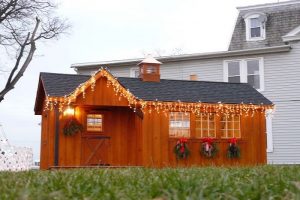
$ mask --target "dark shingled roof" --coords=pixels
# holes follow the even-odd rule
[[[239,14],[231,40],[230,46],[229,47],[229,51],[249,49],[256,48],[260,48],[285,45],[281,37],[285,35],[300,25],[300,2],[296,3],[292,5],[287,5],[275,6],[253,9],[245,10],[241,10]],[[251,12],[261,12],[267,14],[266,31],[266,39],[261,41],[246,41],[246,31],[245,22],[243,18],[244,15]]]
[[[242,102],[247,104],[247,103],[271,105],[272,103],[255,89],[248,85],[249,84],[216,82],[198,81],[174,80],[169,80],[163,79],[159,82],[144,82],[137,78],[118,77],[120,78],[117,78],[121,85],[130,90],[130,92],[140,99],[152,101],[158,100],[159,101],[176,101],[180,100],[182,102],[198,102],[215,103],[220,102],[225,103],[238,104]],[[46,95],[53,96],[64,96],[69,94],[75,90],[80,84],[88,80],[91,76],[83,75],[57,74],[53,73],[41,73],[41,78],[45,88]]]
[[[71,93],[82,83],[83,83],[88,80],[91,76],[85,75],[66,74],[50,73],[42,73],[44,72],[40,73],[40,77],[43,83],[45,90],[47,96],[56,96],[58,97],[67,95]]]

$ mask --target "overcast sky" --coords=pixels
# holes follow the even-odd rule
[[[14,90],[7,95],[4,101],[0,103],[0,121],[11,144],[19,146],[33,147],[34,153],[34,158],[39,160],[40,134],[40,116],[35,116],[33,111],[39,75],[40,72],[75,73],[70,67],[71,63],[101,61],[115,59],[124,59],[142,57],[144,53],[152,53],[158,51],[170,55],[174,49],[180,49],[185,53],[195,53],[213,51],[222,51],[227,50],[237,15],[236,7],[264,3],[277,2],[277,0],[162,0],[84,0],[60,0],[59,15],[67,18],[72,25],[72,29],[69,35],[63,37],[59,40],[44,44],[38,44],[36,56],[28,69]],[[0,74],[0,81],[1,87],[8,74]],[[0,62],[5,69],[9,67]]]

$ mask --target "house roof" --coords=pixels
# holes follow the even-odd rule
[[[268,47],[251,49],[232,51],[224,51],[204,53],[183,54],[181,55],[167,56],[155,57],[155,58],[163,63],[183,61],[191,60],[208,59],[219,58],[223,58],[237,56],[248,56],[260,54],[277,53],[290,51],[291,47],[290,45],[284,45],[280,46]],[[97,70],[101,67],[127,66],[135,66],[135,65],[143,60],[143,58],[134,58],[132,59],[117,60],[103,61],[96,62],[76,63],[71,65],[71,68],[74,68],[78,70],[85,69]]]
[[[243,50],[247,49],[256,48],[260,48],[276,46],[280,46],[286,44],[282,37],[286,35],[291,31],[300,25],[300,1],[299,0],[295,1],[292,1],[275,3],[262,5],[258,5],[246,7],[239,7],[239,14],[231,40],[229,51]],[[246,41],[246,30],[245,23],[243,17],[248,13],[254,13],[258,13],[257,12],[266,14],[267,18],[266,25],[266,39],[261,41],[249,42]]]
[[[231,104],[236,104],[245,103],[272,105],[272,103],[255,89],[249,85],[244,83],[231,83],[217,82],[197,81],[175,80],[171,80],[163,79],[159,82],[145,82],[138,78],[118,77],[117,79],[122,86],[130,91],[135,97],[148,101],[173,101],[190,102],[217,103],[219,102]],[[62,96],[68,95],[74,91],[80,84],[88,80],[92,76],[82,75],[59,74],[53,73],[41,73],[40,77],[42,81],[45,90],[46,96]]]

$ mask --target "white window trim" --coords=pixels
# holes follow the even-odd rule
[[[137,67],[132,67],[134,68],[130,68],[130,77],[134,78],[138,78],[135,76],[135,71],[140,69]]]
[[[247,16],[244,20],[245,20],[246,28],[246,40],[249,41],[256,41],[265,40],[266,38],[265,22],[262,22],[261,21],[260,26],[261,37],[251,37],[251,19],[254,18],[259,18],[260,16],[260,14],[255,14]]]
[[[273,152],[273,141],[272,124],[272,120],[273,114],[272,116],[273,111],[272,109],[268,109],[266,112],[266,127],[267,143],[267,152],[269,153]]]
[[[265,88],[264,83],[264,61],[263,57],[257,57],[253,58],[240,59],[228,60],[224,60],[223,65],[223,78],[224,82],[228,82],[228,63],[231,62],[239,62],[240,64],[240,82],[243,83],[247,83],[248,81],[247,65],[247,61],[254,60],[259,60],[259,68],[260,84],[260,88],[256,90],[260,92],[264,91]]]

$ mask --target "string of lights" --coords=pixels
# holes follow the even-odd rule
[[[46,96],[46,102],[44,107],[44,111],[49,110],[53,110],[55,106],[59,106],[59,111],[62,112],[66,106],[70,106],[72,103],[76,102],[76,98],[81,94],[83,99],[85,98],[86,94],[86,90],[90,87],[92,92],[95,92],[96,82],[99,78],[106,78],[106,87],[112,88],[115,94],[119,100],[125,99],[128,101],[128,105],[135,113],[138,109],[144,113],[148,112],[149,114],[154,112],[166,114],[170,112],[183,112],[187,113],[190,112],[198,115],[201,113],[205,113],[207,114],[212,113],[221,114],[227,116],[237,115],[254,116],[256,112],[266,113],[266,111],[271,109],[274,110],[274,105],[266,105],[262,104],[258,105],[250,103],[251,104],[245,104],[242,102],[239,104],[225,104],[221,102],[215,103],[191,102],[182,102],[179,100],[175,102],[153,101],[145,101],[142,99],[137,98],[131,93],[129,89],[124,88],[119,82],[107,69],[102,68],[90,77],[92,78],[81,84],[70,94],[63,97],[56,97]]]

